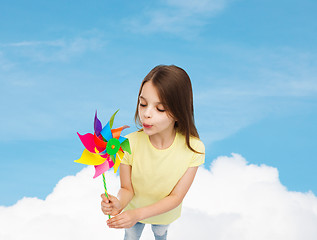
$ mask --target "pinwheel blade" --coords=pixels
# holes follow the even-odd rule
[[[119,110],[119,108],[112,116],[110,119],[109,124],[110,122],[110,128],[112,128],[115,116]]]
[[[108,122],[105,127],[100,131],[102,132],[100,132],[104,139],[105,137],[106,141],[109,141],[112,137],[113,139],[110,125],[110,123]]]
[[[95,114],[94,125],[94,131],[97,136],[99,136],[102,129],[102,125],[100,121],[97,117],[97,110]]]
[[[125,125],[119,128],[113,129],[111,129],[111,131],[114,139],[115,138],[119,140],[121,133],[124,129],[129,128],[129,126]]]
[[[114,163],[115,165],[116,157],[114,155],[110,155],[111,159]]]
[[[111,160],[109,156],[106,161],[103,163],[99,165],[96,165],[95,168],[95,174],[93,178],[96,178],[97,177],[108,170],[113,167],[114,163]]]
[[[86,149],[85,148],[80,159],[73,161],[75,162],[88,165],[99,165],[105,162],[106,158],[104,158],[96,154],[90,152]]]
[[[96,134],[94,134],[94,142],[96,145],[97,146],[101,148],[105,149],[107,145],[107,142],[102,141],[99,137],[98,138]],[[103,149],[102,151],[104,151]]]
[[[114,129],[111,129],[111,130],[113,137],[114,138],[119,139],[122,129],[122,127]]]
[[[93,152],[91,153],[95,153],[95,148],[96,146],[94,140],[94,135],[90,133],[84,134],[86,135],[81,135],[77,132],[78,135],[82,143],[88,151]]]
[[[119,139],[120,144],[121,143],[125,141],[127,138],[120,136]]]
[[[119,166],[121,162],[121,160],[123,157],[124,153],[119,151],[116,155],[115,162],[114,167],[113,165],[114,171],[116,173]]]
[[[120,145],[123,150],[124,151],[129,152],[127,153],[131,154],[130,144],[128,139],[127,139],[120,144],[122,145]]]

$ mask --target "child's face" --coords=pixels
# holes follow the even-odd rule
[[[145,133],[150,136],[158,135],[167,136],[174,131],[174,127],[175,121],[165,109],[161,102],[157,90],[150,80],[144,84],[139,98],[139,104],[138,109],[139,117]]]

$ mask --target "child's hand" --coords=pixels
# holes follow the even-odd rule
[[[113,228],[129,228],[133,226],[140,220],[137,211],[137,209],[132,209],[134,210],[128,210],[108,220],[107,219],[107,223],[108,227]]]
[[[109,194],[108,195],[109,199],[105,196],[104,192],[103,194],[101,194],[102,201],[101,202],[101,206],[102,212],[106,215],[111,215],[113,216],[119,214],[122,210],[121,204],[119,200],[115,197]]]

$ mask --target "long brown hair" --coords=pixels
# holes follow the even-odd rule
[[[190,136],[200,138],[196,128],[194,118],[193,98],[192,87],[190,79],[187,73],[181,68],[174,65],[158,65],[149,72],[144,79],[141,84],[139,92],[137,106],[135,114],[135,121],[137,125],[141,125],[138,112],[139,104],[139,97],[141,93],[143,87],[145,83],[151,81],[156,88],[158,92],[161,101],[164,107],[171,116],[176,120],[175,125],[176,132],[177,131],[185,136],[187,147],[194,152],[199,153],[191,147],[190,142]]]

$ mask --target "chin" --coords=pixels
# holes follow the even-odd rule
[[[155,132],[151,130],[143,128],[143,132],[149,136],[151,136],[155,134]]]
[[[153,135],[152,131],[150,131],[146,129],[143,128],[143,132],[148,135],[148,136]]]

